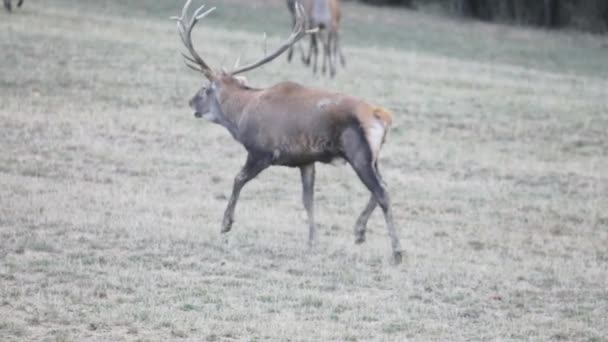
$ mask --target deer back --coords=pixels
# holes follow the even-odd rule
[[[236,120],[239,133],[238,140],[250,151],[273,154],[281,164],[296,166],[314,161],[328,162],[342,154],[341,137],[346,128],[354,126],[364,132],[362,138],[367,140],[373,155],[377,154],[390,123],[390,114],[353,97],[337,93],[304,87],[292,82],[284,82],[267,89],[257,90],[250,90],[246,102],[241,95],[238,99],[223,99],[224,110]],[[239,113],[229,113],[238,109]]]

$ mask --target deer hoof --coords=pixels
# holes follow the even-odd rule
[[[365,233],[363,232],[359,232],[361,233],[356,233],[355,240],[355,244],[361,244],[365,242],[366,240]]]
[[[232,219],[227,218],[223,220],[222,226],[221,233],[226,233],[230,231],[232,227],[233,221]]]
[[[398,265],[402,263],[403,256],[402,255],[402,251],[394,251],[393,254],[393,261],[395,265]]]

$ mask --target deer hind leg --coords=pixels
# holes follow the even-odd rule
[[[300,167],[302,184],[303,188],[302,198],[304,206],[306,210],[308,218],[309,229],[308,244],[309,248],[312,247],[316,236],[316,230],[314,216],[314,190],[315,172],[315,168],[314,163]]]
[[[24,0],[19,0],[18,4],[16,5],[19,7],[21,7],[23,3]]]
[[[232,193],[232,194],[224,214],[221,233],[225,233],[231,230],[232,225],[234,221],[234,210],[240,194],[240,192],[246,183],[257,176],[263,170],[270,166],[271,158],[254,156],[250,153],[245,164],[235,178]]]
[[[355,243],[360,244],[365,242],[366,228],[370,217],[373,212],[378,204],[374,195],[372,194],[366,206],[360,215],[356,222],[354,230],[355,236]],[[383,180],[377,166],[377,160],[374,164],[374,170],[382,185],[386,188],[386,185]]]
[[[354,230],[355,236],[355,243],[360,244],[365,242],[366,226],[370,216],[377,206],[377,202],[374,195],[372,193],[366,206],[360,215],[356,222]]]
[[[374,163],[370,147],[360,126],[357,124],[345,131],[342,136],[342,146],[344,146],[346,159],[356,172],[360,179],[369,190],[377,203],[382,208],[392,249],[394,261],[397,264],[402,261],[402,254],[400,242],[395,229],[389,195],[379,176],[374,167]],[[374,204],[368,203],[367,209]],[[371,214],[373,208],[368,210]]]
[[[11,12],[12,8],[11,4],[11,0],[4,0],[4,6],[8,12]]]

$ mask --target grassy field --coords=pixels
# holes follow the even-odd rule
[[[248,75],[251,85],[264,87],[285,79],[356,95],[393,110],[396,121],[380,160],[389,187],[406,259],[401,266],[390,265],[390,248],[380,211],[371,216],[367,243],[355,246],[352,228],[369,195],[347,166],[322,166],[317,169],[316,212],[319,225],[319,245],[308,251],[306,216],[300,200],[299,171],[271,167],[243,190],[232,233],[220,235],[220,223],[234,177],[245,159],[245,152],[222,128],[194,118],[186,103],[203,81],[183,66],[175,26],[166,18],[178,13],[182,2],[135,0],[30,1],[10,15],[0,11],[0,341],[167,341],[445,341],[449,340],[558,341],[608,341],[608,39],[574,32],[550,32],[461,22],[419,13],[345,4],[344,43],[349,65],[334,81],[314,76],[300,64],[287,64],[284,57]],[[283,2],[228,0],[197,29],[196,44],[212,65],[230,67],[239,53],[246,62],[262,55],[262,31],[269,34],[268,45],[277,44],[290,28]]]

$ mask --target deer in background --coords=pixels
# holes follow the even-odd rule
[[[5,9],[9,12],[11,12],[12,8],[11,0],[4,0],[4,5]],[[17,4],[17,7],[21,7],[23,3],[24,0],[19,0]]]
[[[215,8],[203,12],[204,6],[198,8],[188,20],[190,0],[183,7],[181,17],[176,17],[179,35],[190,55],[183,54],[189,67],[201,73],[208,81],[189,102],[196,118],[204,118],[225,128],[248,151],[245,164],[235,178],[230,199],[224,214],[221,232],[226,233],[232,229],[235,207],[243,186],[271,165],[277,165],[299,168],[303,191],[302,200],[307,213],[309,227],[308,244],[312,247],[316,234],[313,201],[316,162],[328,163],[335,159],[345,159],[372,194],[368,203],[356,222],[354,229],[357,243],[364,243],[367,221],[378,204],[383,210],[395,262],[400,263],[402,258],[400,242],[396,232],[388,193],[378,171],[378,157],[391,122],[390,112],[351,96],[307,87],[291,82],[282,82],[268,88],[252,88],[239,75],[262,66],[272,61],[290,48],[303,37],[317,31],[308,29],[306,13],[298,3],[295,8],[295,21],[290,37],[274,51],[256,62],[228,71],[217,71],[211,68],[194,49],[191,34],[195,25]]]
[[[339,0],[287,0],[287,5],[292,18],[292,24],[295,25],[296,17],[295,7],[299,2],[303,7],[308,19],[307,22],[308,28],[319,28],[318,32],[310,35],[310,42],[307,56],[305,56],[300,46],[303,64],[310,65],[313,58],[313,73],[317,72],[318,40],[321,44],[323,49],[323,56],[322,73],[326,74],[326,64],[329,64],[329,72],[331,77],[335,77],[336,71],[335,60],[338,56],[343,67],[345,66],[346,60],[339,43],[339,29],[341,18],[341,5]],[[287,57],[290,62],[293,54],[293,48],[290,48]]]

